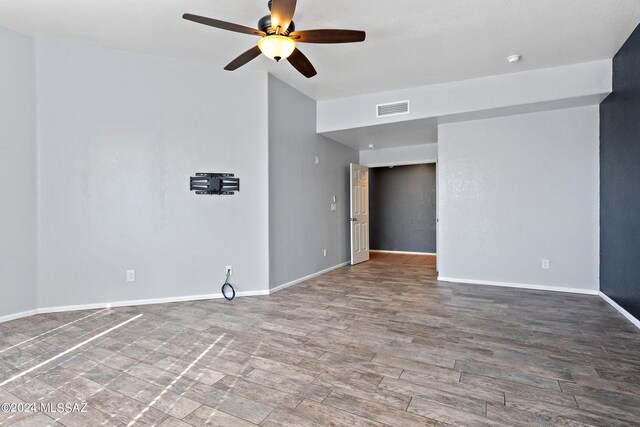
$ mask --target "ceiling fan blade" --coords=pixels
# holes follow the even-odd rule
[[[227,65],[224,69],[228,71],[233,71],[237,69],[251,61],[260,55],[261,53],[260,49],[256,46],[243,53]]]
[[[289,56],[288,61],[302,74],[307,78],[311,78],[317,74],[317,72],[311,63],[305,55],[296,48],[293,53]]]
[[[190,14],[184,14],[183,19],[191,21],[213,27],[219,28],[225,30],[246,34],[261,36],[265,36],[267,34],[262,31],[248,27],[228,22],[206,17]]]
[[[319,30],[296,31],[290,34],[291,38],[295,39],[296,42],[309,43],[346,43],[361,42],[365,40],[366,35],[365,31],[333,29],[321,29]]]
[[[285,32],[288,28],[292,20],[295,11],[297,0],[273,0],[271,6],[271,26],[275,29],[280,26],[280,32]]]

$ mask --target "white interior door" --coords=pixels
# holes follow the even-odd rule
[[[364,166],[350,163],[350,209],[351,215],[350,219],[351,251],[351,264],[353,265],[369,260],[369,221],[368,174],[369,168]]]

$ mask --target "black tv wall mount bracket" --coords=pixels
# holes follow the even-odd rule
[[[196,192],[196,194],[217,195],[233,195],[235,192],[240,190],[240,182],[239,178],[235,178],[234,174],[224,173],[196,173],[196,177],[190,177],[190,190]]]

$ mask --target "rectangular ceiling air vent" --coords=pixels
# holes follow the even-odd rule
[[[382,104],[376,105],[376,117],[384,117],[398,115],[403,114],[407,114],[410,112],[409,107],[409,100]]]

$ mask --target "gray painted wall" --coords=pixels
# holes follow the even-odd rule
[[[447,278],[569,288],[594,292],[598,290],[599,237],[599,119],[598,106],[584,107],[480,120],[440,126],[438,154],[439,236],[439,274]],[[550,269],[541,269],[542,259],[550,259]]]
[[[357,163],[359,152],[316,134],[316,102],[273,77],[269,76],[269,213],[270,257],[270,287],[273,288],[349,260],[349,176],[348,167],[350,162]],[[333,194],[337,200],[337,212],[330,209]],[[328,255],[324,258],[323,251],[326,247]],[[319,164],[315,164],[316,155],[319,159]]]
[[[232,265],[237,292],[268,290],[267,74],[246,70],[236,73],[223,72],[222,67],[76,45],[37,41],[37,63],[40,196],[39,307],[50,307],[219,293],[226,265]],[[232,197],[197,196],[189,191],[189,176],[197,172],[233,172],[241,179],[241,191]],[[137,282],[126,283],[125,270],[137,269]]]
[[[0,215],[0,317],[35,309],[36,305],[36,270],[37,236],[36,232],[37,198],[36,141],[36,108],[34,43],[32,39],[0,27],[0,56],[4,59],[0,71],[0,198],[1,202]]]
[[[370,209],[370,249],[435,253],[436,249],[436,164],[423,164],[419,165],[374,168],[370,168],[369,179]]]

